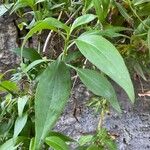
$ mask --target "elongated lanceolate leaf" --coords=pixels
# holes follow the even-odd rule
[[[19,97],[17,102],[18,104],[18,116],[21,117],[23,113],[24,108],[29,98],[28,96],[22,96],[24,97]]]
[[[17,138],[12,138],[7,141],[2,145],[0,145],[0,150],[6,150],[11,149],[12,150],[16,150],[19,145],[16,145],[16,142]]]
[[[35,24],[35,25],[28,33],[25,37],[23,42],[22,47],[23,47],[28,39],[34,34],[44,29],[47,29],[57,31],[58,28],[63,29],[67,32],[69,31],[69,27],[58,20],[54,18],[50,17],[43,20],[39,21]]]
[[[134,91],[131,79],[130,78],[129,73],[123,59],[117,50],[109,41],[102,37],[97,35],[89,35],[87,34],[83,36],[81,35],[76,41],[77,46],[83,55],[92,63],[103,72],[106,74],[116,82],[125,90],[132,102],[134,102],[135,94],[134,96]]]
[[[41,145],[48,134],[50,130],[55,124],[55,123],[61,114],[69,98],[71,87],[71,79],[69,71],[65,64],[61,61],[55,61],[47,68],[40,78],[40,80],[36,91],[35,100],[35,128],[36,132],[35,143],[35,149],[40,149]]]
[[[55,150],[69,150],[69,148],[67,144],[60,138],[56,136],[50,136],[52,137],[47,137],[46,139],[46,143],[52,148]]]
[[[20,133],[23,129],[27,121],[27,116],[28,118],[27,114],[25,114],[21,116],[16,119],[14,130],[14,133],[13,137],[16,138]]]
[[[121,112],[121,110],[118,102],[117,99],[114,89],[109,81],[101,74],[96,71],[87,69],[77,69],[77,71],[81,80],[87,87],[90,91],[91,91],[96,95],[101,96],[107,99],[114,108],[119,112]]]
[[[15,10],[16,11],[21,8],[29,6],[30,7],[33,9],[34,5],[34,0],[17,0],[17,1],[13,7],[11,11],[12,14]]]
[[[96,16],[92,14],[87,14],[82,16],[81,16],[76,19],[73,23],[71,29],[71,31],[69,32],[71,32],[76,28],[79,26],[84,25],[82,24],[86,24],[90,22],[96,18]]]

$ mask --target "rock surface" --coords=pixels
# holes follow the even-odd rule
[[[118,97],[119,100],[123,110],[122,115],[120,115],[112,109],[110,111],[110,115],[106,115],[103,126],[107,128],[110,133],[117,135],[118,150],[150,150],[150,99],[147,99],[137,98],[134,106],[129,102],[128,98],[124,92],[120,88],[116,86],[116,90]],[[57,124],[55,129],[61,131],[66,134],[77,139],[85,133],[92,133],[96,130],[99,118],[98,115],[96,115],[92,109],[85,106],[91,96],[91,93],[85,88],[83,84],[78,84],[75,88],[73,92],[74,96],[70,101],[63,115]],[[74,105],[73,99],[76,99],[77,103],[77,113],[76,117],[78,118],[78,122],[73,115]]]
[[[18,61],[17,58],[10,50],[12,50],[12,49],[17,47],[16,39],[17,37],[17,31],[13,21],[14,17],[8,17],[8,15],[7,15],[3,17],[0,17],[0,72],[4,71],[5,69],[5,71],[11,68],[12,68],[12,66],[16,65]]]

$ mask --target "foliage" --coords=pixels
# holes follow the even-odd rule
[[[81,1],[63,0],[18,0],[8,1],[0,5],[0,16],[4,15],[8,10],[10,14],[14,13],[21,19],[17,22],[19,28],[23,35],[22,45],[12,51],[16,53],[21,59],[20,67],[13,70],[11,79],[7,80],[5,76],[10,70],[0,75],[1,108],[0,109],[0,136],[1,150],[7,149],[9,144],[10,149],[17,149],[17,147],[24,149],[36,150],[43,149],[50,147],[56,150],[68,150],[71,142],[77,142],[62,134],[57,132],[53,133],[52,129],[63,111],[71,93],[71,86],[72,82],[71,77],[75,73],[86,86],[91,91],[98,97],[103,97],[105,100],[98,98],[91,103],[98,110],[101,105],[101,118],[102,120],[107,109],[106,105],[110,104],[116,111],[121,112],[120,106],[114,89],[109,80],[109,78],[115,81],[118,85],[124,89],[133,104],[135,98],[133,85],[129,74],[129,70],[133,70],[146,81],[145,73],[149,75],[148,69],[150,53],[150,20],[149,15],[150,1],[126,0],[120,2],[113,0],[87,0]],[[92,150],[101,149],[117,149],[116,145],[111,137],[106,130],[101,127],[101,121],[95,135],[90,135],[83,137],[79,140],[79,145],[78,149]],[[56,39],[61,39],[61,46],[56,49],[47,50],[48,44],[55,32]],[[34,36],[38,36],[38,47],[34,48],[27,44]],[[44,32],[50,31],[43,44],[41,40]],[[128,71],[126,64],[129,67]]]

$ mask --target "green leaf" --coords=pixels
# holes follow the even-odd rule
[[[124,37],[129,38],[131,38],[123,34],[122,34],[118,32],[125,31],[132,31],[132,29],[123,27],[115,26],[117,27],[113,26],[109,26],[111,27],[108,27],[104,30],[94,30],[88,31],[82,34],[83,35],[89,34],[87,35],[91,34],[89,35],[99,35],[111,38],[123,36]]]
[[[83,55],[92,63],[103,72],[106,74],[116,82],[125,90],[132,102],[134,102],[135,97],[134,92],[134,90],[131,79],[130,78],[129,73],[123,59],[117,50],[109,41],[104,38],[100,36],[95,35],[91,35],[85,34],[87,35],[80,36],[76,41],[77,46]]]
[[[150,15],[150,10],[149,12],[150,8],[150,3],[145,4],[147,5],[142,5],[138,11],[138,15],[142,17],[143,15],[143,17],[148,16]]]
[[[99,20],[99,22],[104,22],[106,17],[107,17],[107,15],[109,8],[110,0],[93,0],[94,7]]]
[[[17,103],[18,101],[18,116],[21,117],[25,106],[29,98],[28,96],[24,96],[20,98],[19,96]]]
[[[68,53],[64,60],[64,61],[68,63],[69,62],[70,62],[74,61],[82,56],[83,56],[80,51],[74,51],[76,52],[72,52]]]
[[[11,4],[1,4],[0,7],[0,16],[4,15],[7,11],[9,11],[11,7],[12,7],[14,3],[9,3]]]
[[[84,0],[84,2],[83,13],[87,13],[86,12],[93,7],[93,0]]]
[[[8,91],[8,92],[12,91],[13,92],[17,92],[19,90],[17,84],[14,82],[6,80],[7,81],[0,82],[0,91],[4,92]]]
[[[35,0],[36,2],[36,4],[46,1],[47,0]]]
[[[23,42],[22,47],[23,47],[28,39],[34,34],[44,29],[47,29],[57,31],[58,28],[63,29],[67,32],[69,32],[69,27],[58,20],[54,18],[50,17],[48,18],[47,18],[41,21],[38,21],[35,25],[28,33],[25,37]]]
[[[93,135],[84,135],[86,136],[81,136],[78,142],[80,146],[82,146],[92,141],[93,137]]]
[[[34,150],[34,143],[35,139],[33,137],[30,141],[30,143],[29,150]]]
[[[0,145],[0,150],[15,150],[20,149],[18,148],[20,144],[26,141],[28,141],[28,138],[26,137],[20,137],[22,136],[16,138],[12,138],[7,141],[2,145]]]
[[[39,149],[48,133],[52,128],[59,117],[64,108],[66,103],[69,98],[71,87],[71,79],[69,71],[64,62],[60,61],[55,61],[46,69],[40,78],[40,80],[36,91],[35,100],[35,128],[36,132],[35,143],[35,149]]]
[[[104,18],[103,14],[103,10],[101,6],[102,6],[102,4],[101,0],[93,0],[94,7],[97,15],[100,22],[103,22]]]
[[[76,19],[73,23],[70,30],[70,33],[76,28],[84,24],[86,24],[90,22],[96,18],[96,16],[92,14],[87,14],[82,16],[81,16]]]
[[[23,57],[30,60],[30,61],[34,61],[39,59],[43,59],[42,58],[38,52],[36,52],[38,51],[32,48],[23,48],[22,51],[22,57]],[[17,48],[12,50],[14,52],[19,56],[21,56],[21,48]]]
[[[49,146],[55,150],[69,150],[69,148],[67,144],[60,138],[56,136],[50,136],[52,137],[47,137],[45,141]]]
[[[0,79],[1,81],[4,76],[4,74],[2,73],[0,73]]]
[[[74,142],[74,140],[67,136],[59,132],[52,131],[48,134],[51,136],[56,136],[63,140],[63,141],[68,142]]]
[[[96,95],[104,97],[105,99],[109,101],[112,106],[119,112],[121,112],[121,111],[114,89],[109,81],[101,74],[96,71],[87,69],[78,69],[80,68],[76,69],[81,80],[87,87],[90,91],[91,91]]]
[[[17,118],[15,124],[14,129],[14,133],[13,137],[16,138],[20,133],[24,127],[27,121],[27,114],[25,114],[22,116]]]
[[[138,62],[134,64],[134,69],[137,73],[138,75],[142,77],[146,82],[147,80],[142,69],[142,68]]]
[[[121,4],[114,1],[119,11],[124,18],[129,22],[133,22],[133,20],[129,15],[127,12],[127,11]]]
[[[138,5],[148,2],[150,2],[150,0],[133,0],[134,5]]]
[[[79,146],[74,150],[87,150],[88,146]]]
[[[144,26],[147,25],[145,26],[150,26],[150,18],[148,18],[150,17],[146,18],[143,22],[138,25],[137,29],[134,30],[135,35],[140,34],[147,33],[148,29]],[[146,25],[143,25],[144,24]]]
[[[104,150],[102,149],[97,147],[97,145],[93,144],[86,149],[88,150]]]
[[[47,61],[48,61],[50,60],[38,59],[40,60],[36,60],[34,61],[26,67],[23,71],[26,72],[30,71],[32,69],[38,65]]]
[[[11,11],[12,14],[13,12],[19,10],[17,9],[23,8],[28,6],[32,8],[33,10],[34,8],[34,0],[18,0],[13,7]]]
[[[4,144],[0,146],[0,150],[16,150],[19,145],[16,146],[16,142],[17,138],[14,139],[13,137],[12,139],[10,139],[4,143]]]

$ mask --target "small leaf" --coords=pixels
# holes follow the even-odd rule
[[[97,16],[98,16],[99,22],[104,22],[104,21],[107,16],[109,6],[110,2],[110,0],[93,0],[93,2]]]
[[[25,106],[29,98],[27,97],[29,96],[25,96],[20,98],[19,96],[17,103],[18,101],[18,116],[21,117]]]
[[[48,61],[50,60],[38,59],[40,60],[36,60],[34,61],[26,67],[23,71],[26,72],[30,71],[32,69],[38,65],[47,61]]]
[[[127,10],[119,3],[115,2],[116,5],[119,11],[124,18],[129,22],[133,22],[133,20],[129,15],[127,12]]]
[[[98,145],[93,144],[86,149],[88,150],[102,150],[96,146]]]
[[[82,146],[92,141],[93,137],[93,135],[84,135],[86,136],[81,136],[78,142],[80,145],[81,146]]]
[[[47,68],[41,76],[40,79],[36,92],[35,99],[35,128],[36,132],[35,143],[35,149],[39,149],[43,143],[43,142],[48,134],[48,133],[52,128],[55,124],[55,123],[60,116],[69,98],[71,87],[71,79],[69,71],[64,62],[60,61],[54,61],[56,62],[52,62],[50,66],[48,67]]]
[[[38,52],[36,52],[38,51],[32,48],[23,48],[22,57],[23,57],[30,60],[30,61],[34,61],[39,59],[43,59],[42,58]],[[19,56],[21,56],[21,48],[17,48],[12,50],[14,52]]]
[[[70,33],[76,28],[84,24],[86,24],[90,22],[96,18],[96,16],[92,14],[87,14],[82,16],[81,16],[76,19],[73,23],[70,30]]]
[[[134,5],[138,5],[148,2],[150,2],[150,0],[133,0]]]
[[[103,22],[104,18],[103,14],[102,1],[100,0],[93,0],[94,7],[97,15],[100,22]]]
[[[34,8],[34,0],[17,0],[17,1],[13,7],[11,11],[12,14],[13,12],[19,10],[17,9],[23,8],[28,6],[32,8],[33,10]]]
[[[143,22],[138,25],[137,29],[134,30],[134,33],[135,35],[139,34],[143,34],[148,32],[148,29],[144,26],[146,25],[146,26],[150,26],[150,18],[148,18],[150,17],[146,18]],[[144,25],[144,24],[145,24],[145,25]]]
[[[17,118],[15,124],[14,129],[14,133],[13,137],[16,138],[20,133],[24,127],[27,121],[27,114],[25,114],[22,116]]]
[[[67,144],[60,138],[55,136],[50,136],[52,137],[47,137],[45,141],[49,146],[55,150],[69,150],[69,148]]]
[[[96,95],[101,96],[105,98],[109,101],[112,106],[119,112],[121,112],[121,111],[114,89],[109,81],[101,74],[93,70],[85,69],[79,69],[78,67],[77,71],[82,82],[86,85],[88,89],[94,93]]]
[[[10,92],[17,92],[19,90],[17,84],[14,82],[6,80],[7,81],[4,81],[0,82],[0,91],[4,92],[8,91],[8,92],[12,91]]]
[[[135,63],[134,66],[134,70],[138,73],[136,74],[140,75],[146,82],[147,80],[142,69],[142,68],[139,63]]]
[[[34,140],[36,139],[32,138],[30,141],[30,143],[29,150],[34,150]]]
[[[92,63],[99,69],[106,74],[116,82],[125,90],[132,102],[134,102],[135,97],[134,92],[134,90],[131,79],[130,78],[129,73],[123,59],[115,47],[107,40],[100,36],[96,35],[91,35],[85,34],[87,35],[80,36],[76,41],[77,46],[83,55]]]
[[[84,0],[84,2],[83,13],[87,13],[86,12],[93,7],[93,0]]]
[[[74,140],[67,136],[59,132],[52,131],[48,134],[51,136],[56,136],[63,140],[63,141],[68,142],[74,142]]]
[[[11,3],[7,4],[1,4],[0,7],[0,16],[4,15],[7,11],[9,11],[11,7],[12,7],[14,3]]]
[[[13,139],[15,138],[12,138],[10,139],[4,143],[4,144],[0,146],[0,150],[17,150],[17,147],[20,145],[16,145],[16,142],[17,138]]]

